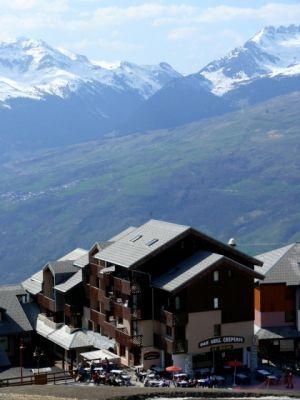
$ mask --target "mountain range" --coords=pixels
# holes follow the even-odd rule
[[[300,88],[300,26],[265,27],[241,47],[235,49],[225,56],[210,63],[195,74],[183,76],[166,63],[140,66],[127,62],[122,62],[110,65],[106,63],[88,60],[85,56],[75,54],[67,50],[53,48],[43,41],[21,38],[15,41],[0,44],[0,142],[3,148],[13,148],[26,146],[39,148],[70,144],[98,138],[104,134],[113,131],[118,134],[144,130],[172,127],[233,111],[242,107],[246,104],[256,104],[278,95],[289,93]]]

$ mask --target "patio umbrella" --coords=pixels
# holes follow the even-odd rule
[[[235,360],[231,360],[230,362],[229,360],[226,364],[231,367],[234,367],[234,377],[233,386],[236,386],[236,368],[239,367],[243,366],[243,363],[241,361]]]
[[[170,366],[166,368],[167,373],[168,372],[172,372],[173,378],[174,381],[174,374],[175,372],[179,372],[183,369],[175,365],[172,366]]]
[[[177,366],[173,365],[174,366],[170,366],[166,368],[166,371],[169,372],[174,372],[172,373],[176,372],[179,372],[183,369]]]

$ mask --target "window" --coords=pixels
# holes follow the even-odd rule
[[[175,309],[178,310],[180,309],[180,298],[181,297],[177,296],[175,298]]]
[[[232,270],[228,270],[228,277],[231,278],[232,276]]]
[[[139,234],[135,236],[131,239],[130,240],[131,242],[135,242],[139,240],[139,239],[143,237],[141,236],[143,235]]]
[[[219,298],[217,297],[215,297],[213,302],[214,308],[214,309],[218,309],[219,307]]]
[[[151,240],[145,245],[150,246],[151,246],[157,242],[158,242],[159,239],[153,239]]]
[[[215,282],[219,281],[219,271],[215,270],[217,271],[214,271],[213,278]]]
[[[216,324],[215,326],[214,324],[214,337],[218,337],[221,336],[221,326],[220,324]]]

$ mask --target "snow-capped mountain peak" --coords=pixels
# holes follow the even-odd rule
[[[250,80],[266,75],[274,76],[278,75],[295,73],[298,69],[300,62],[300,26],[292,25],[290,26],[281,26],[277,27],[269,26],[261,30],[245,43],[244,46],[235,49],[225,56],[209,64],[199,72],[210,81],[212,90],[215,94],[222,95],[237,86]]]
[[[170,67],[163,64],[156,66],[140,66],[127,62],[121,62],[113,68],[106,63],[92,62],[86,57],[64,49],[52,47],[42,40],[30,39],[21,37],[14,41],[0,43],[0,102],[17,97],[26,97],[38,99],[50,94],[65,97],[85,85],[107,86],[119,91],[126,91],[131,90],[136,92],[143,98],[148,98],[163,86],[166,82],[181,75]]]

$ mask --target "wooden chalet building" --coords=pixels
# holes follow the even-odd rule
[[[253,348],[254,316],[254,279],[264,278],[254,267],[261,266],[262,262],[214,239],[190,227],[155,220],[151,220],[138,228],[129,228],[100,248],[96,246],[89,252],[89,264],[83,272],[85,292],[89,299],[89,309],[85,312],[90,314],[90,328],[116,341],[116,351],[124,365],[142,365],[146,368],[154,364],[165,366],[175,363],[187,370],[194,368],[219,366],[230,360],[240,360],[249,366],[255,367],[255,352]]]
[[[260,352],[263,357],[276,360],[281,360],[300,358],[300,243],[295,243],[257,256],[264,264],[261,271],[265,276],[265,280],[256,282],[255,291],[255,330]]]

